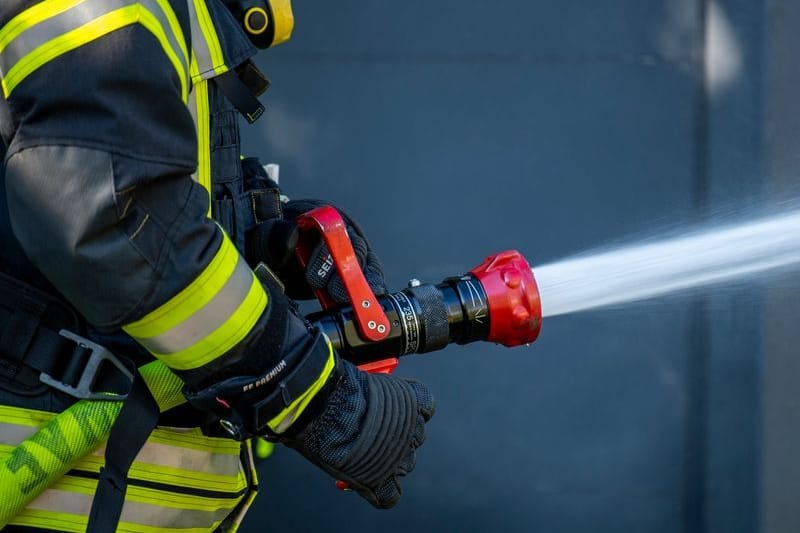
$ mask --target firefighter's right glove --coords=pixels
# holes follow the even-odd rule
[[[376,508],[391,508],[397,503],[402,493],[399,478],[411,472],[416,465],[416,450],[425,441],[424,424],[434,415],[434,402],[429,390],[423,384],[383,374],[369,374],[361,371],[347,361],[339,360],[337,364],[340,376],[320,415],[296,432],[292,427],[281,440],[338,480],[343,481]]]
[[[400,497],[399,478],[414,469],[416,449],[424,442],[424,425],[433,414],[433,399],[425,386],[390,376],[366,374],[335,354],[328,339],[318,329],[309,329],[308,324],[294,313],[294,307],[273,283],[263,279],[268,293],[268,306],[253,334],[237,352],[198,369],[180,374],[187,383],[183,394],[194,407],[216,415],[220,426],[236,439],[265,436],[294,448],[312,462],[335,477],[344,481],[376,507],[392,507]]]

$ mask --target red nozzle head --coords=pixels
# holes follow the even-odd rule
[[[538,289],[533,273],[528,263],[520,253],[514,250],[510,250],[487,257],[484,262],[470,271],[480,282],[487,296],[490,321],[490,331],[488,341],[495,342],[511,347],[531,343],[538,337],[541,327],[541,307]]]

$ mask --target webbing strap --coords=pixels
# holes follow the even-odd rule
[[[7,359],[14,362],[24,364],[39,372],[52,373],[59,363],[59,358],[69,354],[70,342],[55,331],[41,324],[40,318],[23,309],[16,309],[10,312],[0,307],[0,328],[5,328],[4,332],[0,338],[0,359]]]
[[[229,71],[213,79],[213,81],[224,93],[228,99],[247,121],[250,124],[254,123],[264,112],[265,108],[258,99],[251,91],[249,87],[241,80],[235,71]]]
[[[40,302],[31,302],[26,306],[23,301],[18,304],[6,322],[5,330],[0,337],[0,353],[4,353],[11,358],[17,360],[23,359],[34,337],[47,306]]]
[[[141,376],[137,371],[133,383],[132,388],[110,433],[105,452],[105,465],[101,470],[87,526],[87,533],[104,533],[116,530],[121,515],[127,488],[127,474],[136,457],[158,422],[159,414],[159,407]]]

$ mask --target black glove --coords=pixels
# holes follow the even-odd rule
[[[366,374],[335,355],[327,338],[294,313],[292,304],[271,281],[264,279],[264,284],[269,296],[269,304],[249,340],[235,353],[195,370],[180,374],[188,384],[183,393],[193,406],[216,415],[222,427],[234,438],[241,439],[261,435],[286,444],[335,477],[344,481],[376,507],[383,508],[394,506],[401,494],[398,478],[414,470],[416,449],[424,442],[424,425],[434,413],[433,399],[424,385],[385,375]],[[305,407],[301,410],[293,408],[302,397]]]
[[[247,258],[252,265],[262,261],[271,268],[286,286],[286,294],[293,299],[310,299],[314,297],[312,289],[323,289],[336,301],[342,303],[348,302],[348,297],[341,279],[336,269],[331,267],[331,257],[327,246],[320,237],[310,256],[307,269],[301,268],[294,253],[298,242],[298,231],[295,221],[299,216],[318,207],[330,204],[317,200],[293,200],[283,204],[283,218],[268,220],[261,223],[249,234],[247,242]],[[382,266],[359,225],[343,211],[337,208],[343,219],[357,259],[367,282],[377,296],[387,292]]]
[[[416,463],[416,450],[425,441],[424,424],[434,415],[434,402],[429,390],[421,383],[408,381],[384,374],[368,374],[359,370],[347,361],[338,361],[341,376],[329,398],[323,412],[300,431],[280,440],[295,449],[312,462],[337,479],[344,481],[376,508],[390,508],[397,503],[402,493],[398,478],[412,472]]]

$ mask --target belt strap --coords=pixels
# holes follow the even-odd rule
[[[136,372],[131,390],[111,430],[105,452],[105,465],[101,470],[87,525],[87,533],[105,533],[117,530],[126,494],[128,472],[134,460],[156,426],[159,416],[159,409],[157,404],[140,374]]]
[[[57,332],[41,324],[41,314],[34,312],[30,309],[19,307],[12,312],[0,307],[0,324],[5,324],[4,332],[0,336],[0,357],[14,363],[24,364],[39,372],[52,373],[70,352],[70,341],[62,336]]]

